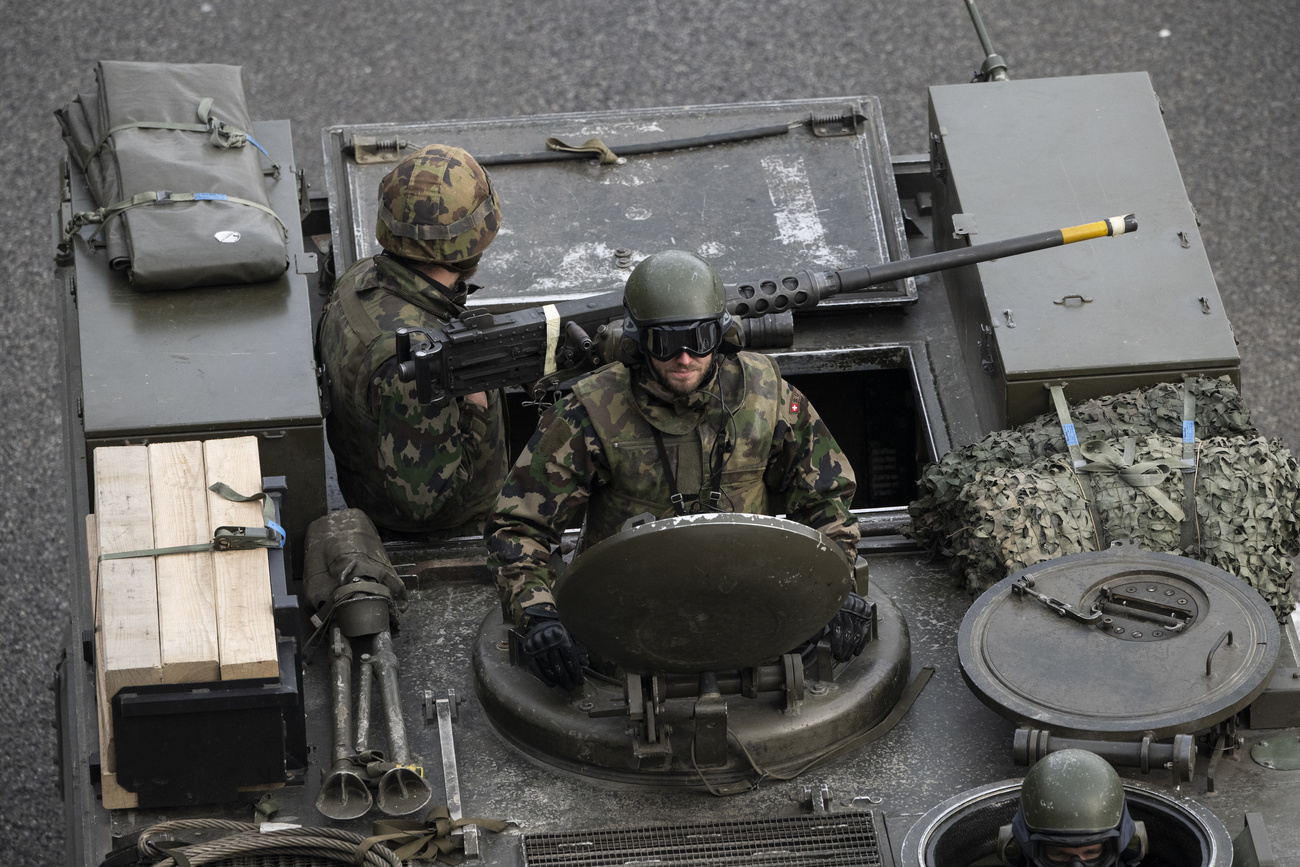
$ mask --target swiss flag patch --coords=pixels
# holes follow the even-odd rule
[[[799,409],[799,404],[798,400],[792,399],[789,408],[791,413],[798,413]]]

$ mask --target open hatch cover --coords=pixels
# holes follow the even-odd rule
[[[788,520],[751,514],[705,513],[655,521],[621,531],[581,554],[556,581],[554,595],[571,633],[599,655],[632,671],[700,672],[740,668],[776,658],[811,637],[833,617],[850,589],[851,564],[838,545],[819,532]]]

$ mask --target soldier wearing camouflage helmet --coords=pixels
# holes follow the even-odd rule
[[[1111,867],[1137,865],[1147,852],[1145,824],[1131,819],[1122,783],[1116,771],[1101,757],[1085,750],[1069,749],[1052,753],[1035,764],[1026,775],[1021,788],[1020,803],[1011,824],[999,829],[999,856],[1008,867]]]
[[[489,176],[465,150],[434,143],[408,155],[380,181],[376,235],[382,254],[356,262],[338,281],[320,322],[316,351],[326,373],[331,407],[327,420],[328,438],[336,460],[340,488],[349,506],[362,509],[386,535],[479,528],[500,487],[508,466],[499,393],[475,393],[434,408],[417,401],[415,382],[400,382],[395,355],[395,331],[402,326],[425,328],[442,325],[462,311],[468,294],[477,288],[467,283],[500,228],[500,205]]]
[[[563,529],[582,525],[584,549],[615,533],[627,519],[649,512],[658,518],[701,511],[784,514],[829,535],[854,560],[860,531],[849,509],[856,486],[852,469],[820,417],[799,391],[783,380],[775,361],[764,355],[740,351],[740,333],[727,312],[722,281],[711,265],[691,253],[671,250],[650,255],[632,271],[625,287],[622,359],[577,382],[571,394],[548,411],[509,476],[486,527],[489,558],[504,606],[523,631],[526,663],[546,682],[569,689],[581,682],[585,651],[566,633],[550,591],[555,577],[548,559]],[[834,654],[843,661],[862,651],[867,639],[867,603],[854,592],[828,628]]]

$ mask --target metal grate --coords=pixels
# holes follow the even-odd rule
[[[872,812],[862,812],[687,825],[554,833],[526,833],[522,840],[524,867],[551,865],[589,865],[593,867],[669,867],[673,865],[737,865],[769,862],[784,865],[865,865],[879,867],[883,864]]]

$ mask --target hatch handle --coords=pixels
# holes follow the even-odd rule
[[[1097,609],[1103,614],[1113,617],[1117,616],[1150,623],[1166,628],[1171,632],[1180,632],[1187,626],[1186,621],[1181,620],[1154,612],[1107,602],[1099,602]]]
[[[1012,584],[1010,589],[1013,596],[1020,597],[1027,595],[1036,599],[1062,617],[1068,617],[1084,624],[1093,624],[1099,621],[1103,616],[1101,611],[1095,609],[1088,614],[1084,614],[1067,603],[1033,590],[1034,580],[1032,573],[1026,573]]]
[[[1094,607],[1105,614],[1158,624],[1174,632],[1184,630],[1190,621],[1190,615],[1186,609],[1164,604],[1158,600],[1130,594],[1112,587],[1103,587],[1100,597]]]
[[[1211,649],[1206,660],[1206,677],[1212,677],[1212,659],[1219,648],[1223,645],[1226,639],[1228,646],[1233,646],[1233,634],[1231,630],[1227,630],[1218,640]]]

